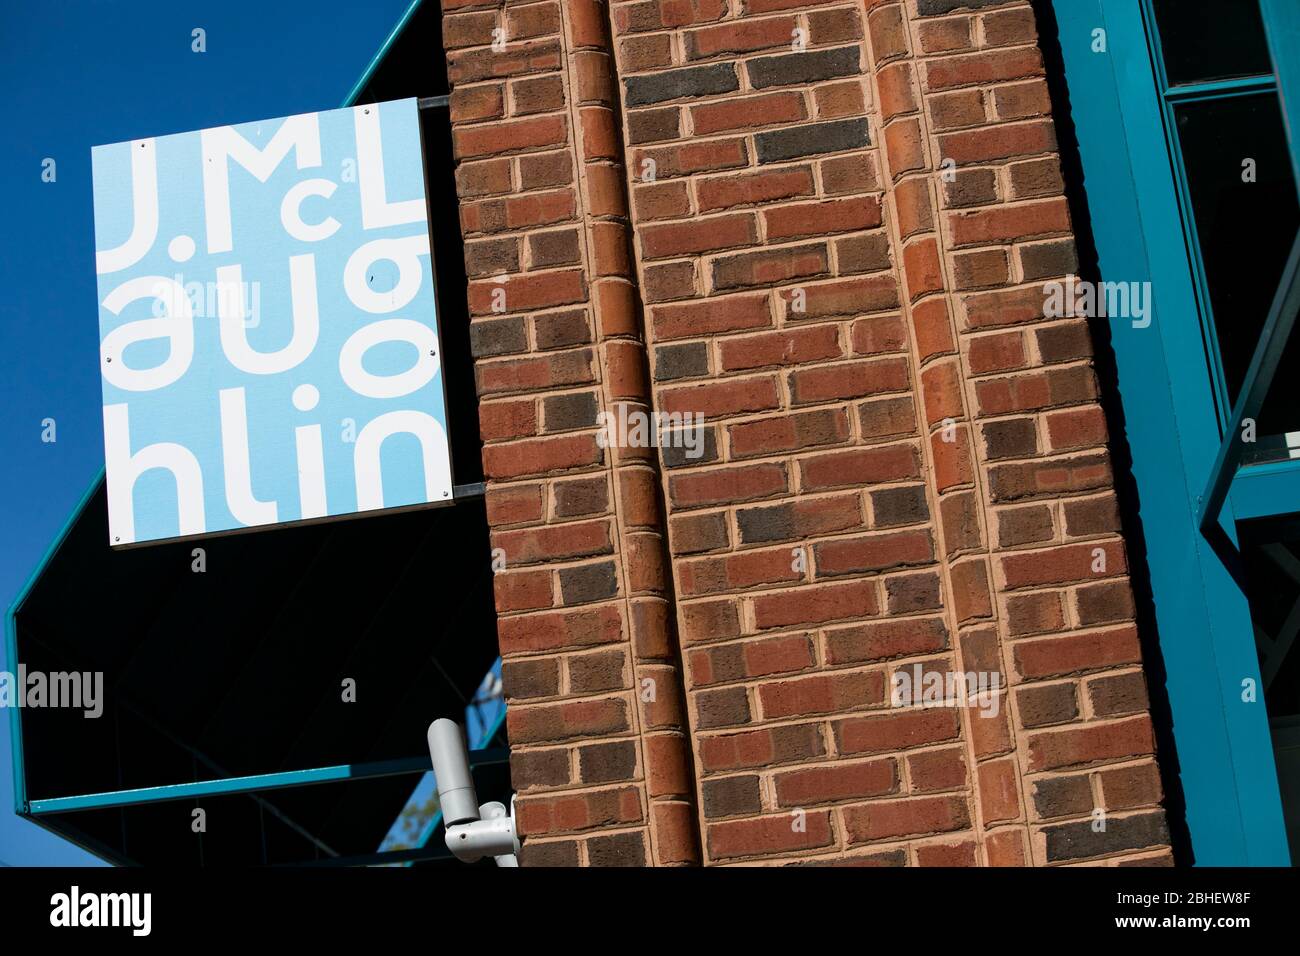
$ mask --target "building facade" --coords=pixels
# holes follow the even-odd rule
[[[11,711],[16,811],[117,864],[458,865],[447,846],[423,731],[435,717],[465,718],[478,797],[513,804],[523,865],[1280,866],[1300,843],[1300,453],[1300,344],[1293,335],[1300,297],[1300,9],[1292,1],[1078,0],[415,0],[342,104],[363,115],[374,102],[418,114],[451,486],[434,505],[114,549],[102,474],[6,616],[7,659],[32,673],[102,673],[104,721],[44,708]],[[352,468],[347,419],[324,448]]]
[[[736,0],[449,2],[442,5],[490,524],[513,775],[526,865],[837,863],[880,865],[1166,864],[1172,862],[1126,547],[1087,319],[1047,316],[1043,285],[1075,275],[1078,263],[1035,13],[1028,2]],[[898,687],[976,675],[994,689],[981,708],[899,700]],[[609,440],[607,425],[642,414],[665,424],[660,448]]]

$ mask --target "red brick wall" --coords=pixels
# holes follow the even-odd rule
[[[614,402],[647,403],[648,389],[626,229],[626,199],[612,99],[613,86],[603,7],[588,3],[481,4],[448,1],[444,6],[453,127],[478,390],[488,513],[497,565],[496,594],[514,782],[526,864],[678,864],[698,862],[686,728],[669,601],[656,463],[650,449],[603,449],[595,438],[596,415]],[[495,29],[511,38],[502,51],[492,49]]]
[[[494,544],[505,552],[497,589],[514,770],[528,863],[849,862],[920,866],[1168,861],[1168,852],[1133,611],[1085,322],[1043,319],[1043,282],[1074,271],[1074,253],[1033,17],[1027,3],[980,0],[573,0],[524,3],[446,0],[444,8]],[[706,416],[704,455],[600,447],[595,415],[619,404]],[[993,718],[969,708],[891,707],[892,673],[918,664],[924,672],[995,672],[1011,685]]]

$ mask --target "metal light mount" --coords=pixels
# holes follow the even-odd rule
[[[445,843],[456,859],[469,863],[476,862],[486,856],[492,856],[498,866],[517,867],[520,845],[516,834],[513,795],[509,807],[495,801],[479,805],[470,770],[465,737],[459,725],[450,719],[439,718],[429,726],[427,737],[445,828]]]

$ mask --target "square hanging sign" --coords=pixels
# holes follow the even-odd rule
[[[407,99],[100,146],[92,151],[105,451],[110,545],[121,546],[451,501],[452,484],[418,104]]]

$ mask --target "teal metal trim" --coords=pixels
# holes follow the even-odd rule
[[[1270,74],[1171,86],[1164,89],[1163,96],[1167,102],[1176,103],[1216,98],[1228,95],[1244,94],[1273,91],[1276,87],[1276,78]],[[1153,42],[1158,43],[1158,38],[1152,30]]]
[[[1278,84],[1278,88],[1296,182],[1300,185],[1300,6],[1293,0],[1259,0],[1271,57]]]
[[[127,806],[219,795],[227,795],[424,772],[429,769],[429,757],[416,757],[359,764],[333,766],[267,774],[217,779],[187,783],[30,801],[30,812],[35,816],[99,808]],[[471,751],[470,767],[499,763],[508,758],[508,748]]]
[[[1231,485],[1231,496],[1236,517],[1240,521],[1277,517],[1300,513],[1300,459],[1248,466],[1237,470]]]
[[[37,582],[62,546],[76,521],[104,479],[105,473],[102,467],[95,478],[70,514],[6,612],[5,617],[6,663],[16,671],[18,663],[17,649],[16,616]],[[11,740],[11,756],[14,786],[15,813],[25,814],[28,810],[21,724],[21,707],[11,707],[9,717]]]
[[[346,107],[352,106],[377,69],[422,3],[422,0],[413,0],[407,9],[347,95],[340,106]]]
[[[424,771],[428,759],[411,758],[403,761],[392,761],[379,764],[343,765],[277,773],[226,778],[170,785],[34,800],[30,801],[30,812],[35,815],[50,814],[108,807],[117,807],[218,795],[235,794]]]
[[[1197,494],[1219,447],[1219,431],[1162,115],[1164,103],[1155,75],[1140,5],[1128,0],[1053,0],[1083,171],[1083,180],[1102,277],[1111,281],[1150,281],[1154,299],[1152,324],[1140,329],[1124,318],[1109,319],[1144,534],[1159,639],[1164,662],[1188,826],[1198,865],[1286,864],[1289,859],[1264,705],[1240,703],[1242,678],[1260,678],[1246,599],[1197,527]],[[1092,52],[1093,30],[1105,30],[1107,53]]]

